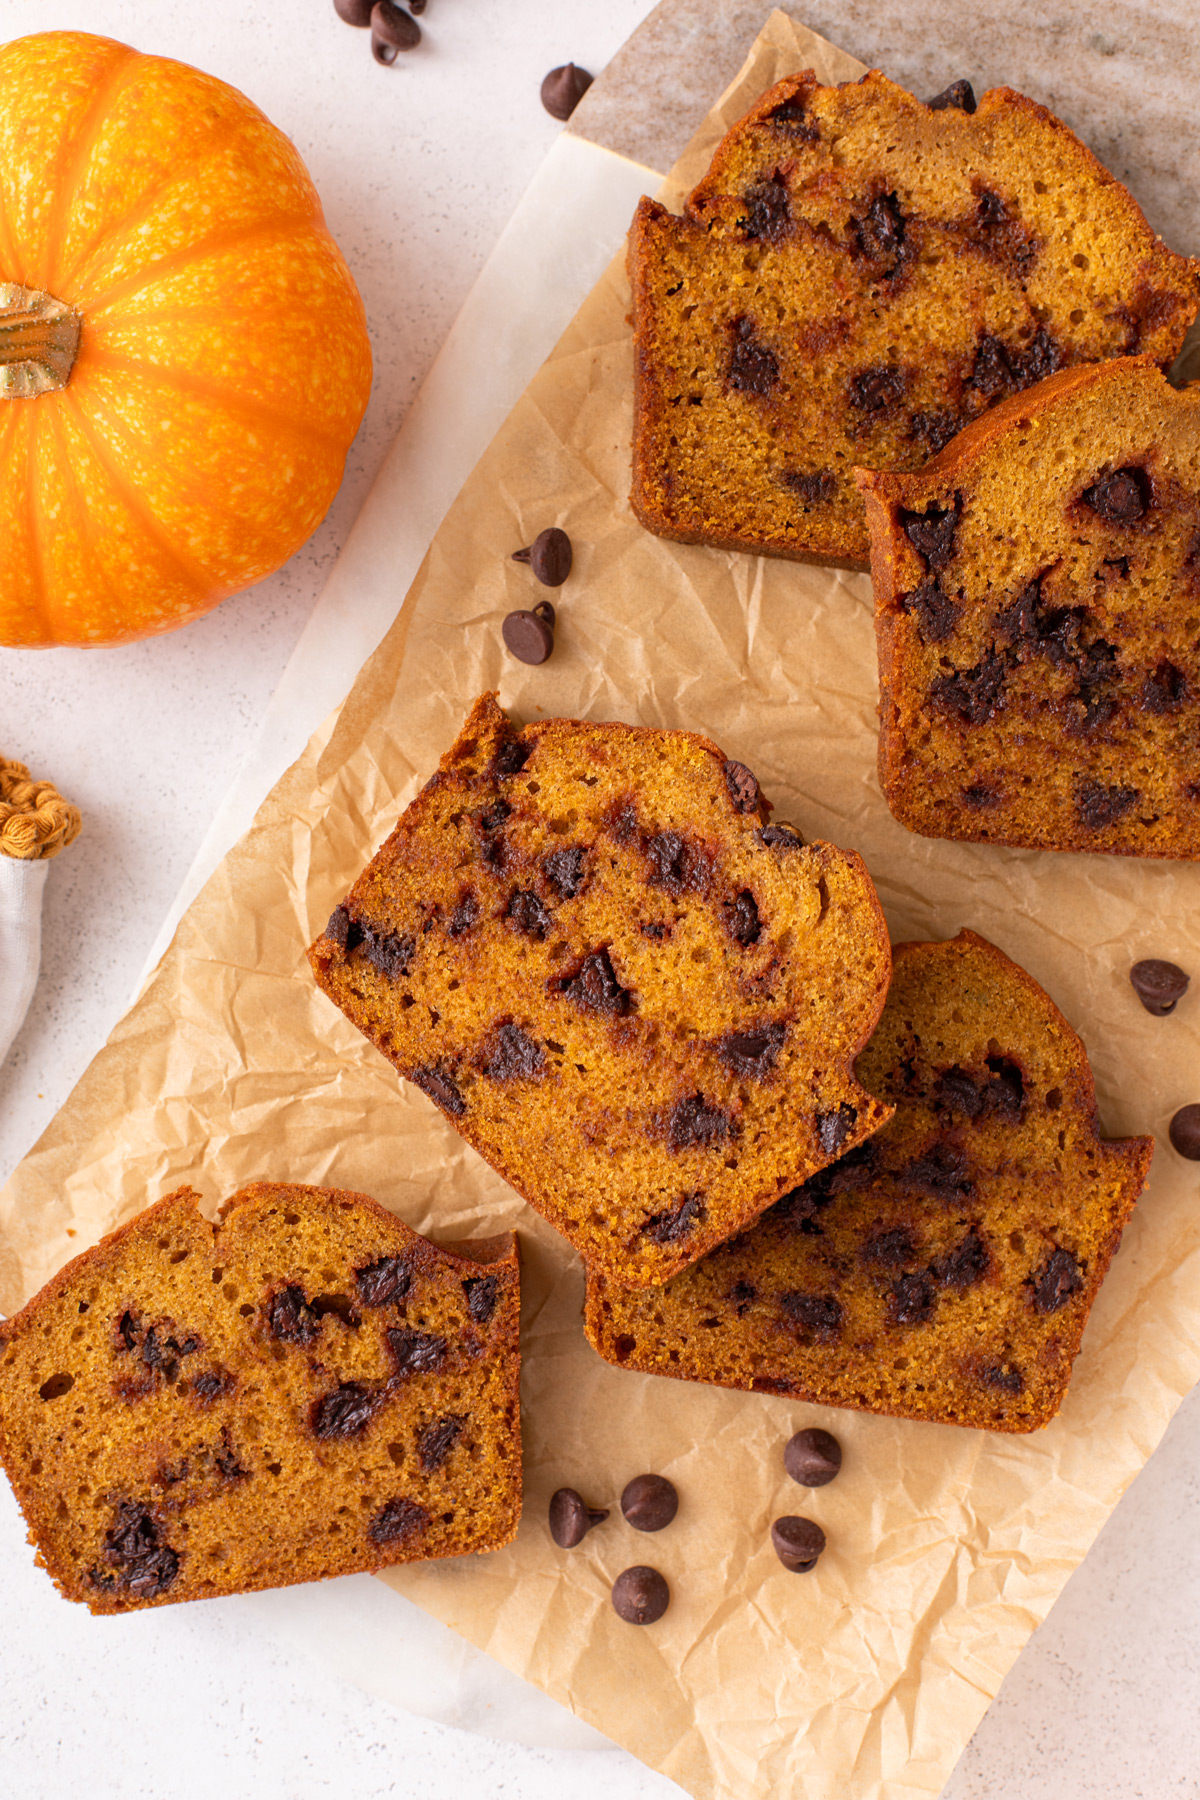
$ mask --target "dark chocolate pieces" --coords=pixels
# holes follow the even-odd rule
[[[946,89],[926,102],[927,107],[934,111],[952,109],[959,110],[969,115],[974,114],[976,110],[976,101],[972,85],[968,80],[960,78],[951,83]]]
[[[772,1546],[781,1563],[790,1572],[811,1572],[826,1546],[825,1532],[813,1521],[790,1515],[776,1519],[771,1526],[771,1538]]]
[[[514,1023],[509,1021],[502,1024],[495,1030],[482,1065],[483,1071],[491,1080],[502,1082],[537,1079],[545,1074],[547,1066],[546,1057],[541,1045]]]
[[[568,120],[594,79],[586,69],[576,66],[573,62],[553,68],[543,79],[540,90],[541,103],[546,111],[559,122]]]
[[[660,1572],[646,1565],[638,1565],[627,1569],[618,1576],[612,1587],[612,1604],[619,1617],[626,1622],[642,1625],[653,1624],[664,1615],[670,1603],[670,1588]]]
[[[650,1533],[662,1530],[674,1520],[678,1511],[679,1500],[676,1488],[667,1478],[654,1474],[643,1474],[632,1479],[624,1488],[620,1501],[621,1511],[625,1521],[639,1531]]]
[[[178,1575],[180,1564],[179,1554],[162,1540],[160,1525],[146,1505],[133,1501],[122,1501],[117,1508],[113,1524],[106,1533],[103,1554],[104,1566],[91,1569],[90,1576],[95,1585],[105,1588],[119,1587],[136,1600],[150,1600],[167,1591]]]
[[[425,1427],[418,1433],[417,1444],[419,1459],[423,1469],[430,1471],[438,1469],[446,1460],[462,1432],[466,1422],[464,1416],[448,1415]]]
[[[612,966],[607,947],[603,947],[585,958],[574,973],[559,980],[558,990],[584,1010],[602,1015],[623,1016],[631,1010],[632,992],[622,987]]]
[[[707,1217],[707,1210],[701,1194],[695,1193],[684,1196],[672,1207],[651,1215],[641,1227],[641,1234],[653,1242],[662,1245],[677,1242],[686,1236]]]
[[[1137,961],[1130,970],[1130,982],[1142,1006],[1154,1016],[1166,1016],[1173,1012],[1190,985],[1190,977],[1177,964],[1161,959],[1153,958]]]
[[[1033,1278],[1032,1291],[1035,1310],[1042,1315],[1050,1315],[1060,1310],[1084,1285],[1083,1271],[1077,1259],[1068,1251],[1060,1247],[1055,1249],[1046,1262]]]
[[[381,1403],[382,1395],[355,1381],[342,1384],[316,1401],[311,1412],[312,1429],[317,1437],[323,1439],[336,1439],[358,1436],[366,1427]]]
[[[743,316],[731,321],[730,329],[733,339],[726,380],[733,390],[761,398],[767,397],[778,383],[780,374],[778,358],[769,346],[757,339],[754,319]]]
[[[359,1298],[364,1306],[381,1307],[399,1303],[407,1295],[411,1281],[411,1267],[407,1259],[402,1257],[386,1257],[355,1272],[355,1281]]]
[[[466,1110],[466,1104],[458,1085],[450,1074],[435,1068],[423,1067],[412,1071],[411,1080],[430,1098],[445,1111],[456,1117],[462,1116]]]
[[[1144,469],[1134,466],[1129,466],[1104,475],[1082,493],[1082,501],[1104,521],[1111,524],[1126,525],[1138,522],[1148,510],[1151,499],[1150,483]]]
[[[757,812],[760,802],[759,784],[751,770],[743,763],[733,760],[726,760],[723,765],[723,773],[732,804],[737,812],[744,814]]]
[[[1200,1162],[1200,1103],[1192,1103],[1180,1108],[1172,1117],[1169,1128],[1169,1139],[1176,1152],[1187,1160]]]
[[[466,1297],[468,1312],[473,1322],[479,1325],[486,1325],[492,1318],[499,1296],[499,1279],[495,1276],[466,1278],[462,1283]]]
[[[444,1366],[449,1351],[446,1339],[436,1334],[402,1328],[389,1328],[386,1335],[395,1366],[396,1378],[403,1379],[419,1374],[433,1372]]]
[[[798,1432],[788,1441],[783,1453],[785,1471],[796,1484],[811,1488],[824,1486],[834,1479],[841,1469],[843,1456],[839,1441],[830,1433],[820,1428],[807,1428]]]
[[[555,1544],[564,1549],[577,1547],[591,1530],[609,1517],[608,1509],[591,1509],[577,1491],[569,1487],[562,1487],[553,1494],[549,1503],[549,1529]]]
[[[424,1507],[409,1498],[400,1496],[386,1503],[374,1516],[368,1528],[368,1535],[375,1544],[383,1546],[413,1537],[425,1530],[430,1522],[429,1514]]]
[[[519,660],[530,665],[539,665],[548,659],[554,649],[554,611],[549,602],[541,602],[532,610],[517,609],[507,614],[502,624],[502,637],[510,653]]]
[[[412,50],[421,42],[421,30],[415,19],[391,0],[375,0],[370,16],[371,48],[374,59],[383,66],[392,66],[398,54]]]
[[[573,560],[573,548],[569,535],[561,527],[549,527],[538,534],[532,544],[513,553],[512,560],[528,565],[537,580],[543,585],[554,588],[563,585],[570,573]],[[551,608],[549,621],[553,626],[554,616]]]
[[[730,1115],[721,1108],[705,1100],[701,1094],[697,1093],[680,1101],[671,1109],[667,1123],[668,1146],[674,1151],[697,1147],[707,1148],[722,1143],[731,1133],[733,1122]]]

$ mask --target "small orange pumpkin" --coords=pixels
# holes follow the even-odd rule
[[[245,98],[225,83],[189,67],[85,33],[45,33],[0,48],[0,644],[114,644],[173,629],[276,569],[314,531],[333,499],[370,391],[371,359],[361,299],[327,228],[315,190],[293,145]]]

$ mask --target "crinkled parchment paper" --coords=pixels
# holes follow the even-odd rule
[[[1166,1020],[1142,1012],[1126,978],[1135,957],[1163,954],[1200,974],[1200,868],[928,842],[905,833],[888,815],[874,777],[876,681],[869,579],[661,542],[641,531],[629,512],[630,352],[624,275],[614,266],[592,295],[491,446],[443,524],[392,631],[189,911],[156,975],[0,1198],[0,1305],[12,1309],[72,1254],[185,1178],[214,1201],[250,1177],[328,1182],[373,1193],[417,1228],[449,1237],[516,1225],[525,1249],[526,1522],[509,1550],[389,1574],[392,1585],[697,1795],[862,1800],[936,1794],[1010,1665],[1200,1373],[1200,1171],[1170,1150],[1165,1131],[1173,1109],[1200,1096],[1200,992]],[[972,925],[1040,979],[1089,1043],[1106,1129],[1157,1135],[1156,1167],[1090,1322],[1066,1407],[1049,1429],[1025,1439],[838,1413],[614,1371],[595,1359],[580,1331],[581,1272],[573,1256],[315,990],[302,951],[451,740],[472,698],[491,685],[520,717],[557,713],[701,729],[755,769],[779,816],[865,854],[897,937],[940,938]],[[577,549],[552,661],[531,670],[504,655],[498,627],[505,612],[539,596],[510,553],[552,522],[567,528]],[[650,1540],[614,1517],[573,1552],[555,1550],[545,1529],[546,1499],[563,1482],[612,1507],[626,1478],[648,1468],[671,1476],[683,1497],[676,1524]],[[781,74],[813,64],[829,79],[855,75],[859,66],[776,13],[683,167],[682,188],[698,175],[719,132]],[[834,1427],[847,1452],[839,1481],[810,1495],[783,1476],[781,1445],[803,1423]],[[646,1559],[663,1568],[674,1595],[664,1620],[641,1631],[616,1620],[608,1587],[621,1568]],[[798,1509],[822,1523],[830,1546],[814,1575],[786,1574],[768,1545],[770,1519]]]

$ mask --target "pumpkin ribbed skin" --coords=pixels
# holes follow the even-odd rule
[[[362,304],[296,149],[249,101],[226,84],[184,65],[87,34],[47,32],[0,48],[0,282],[48,292],[82,316],[79,350],[65,388],[0,403],[0,644],[113,644],[173,629],[276,569],[314,531],[333,499],[370,390],[371,359]]]

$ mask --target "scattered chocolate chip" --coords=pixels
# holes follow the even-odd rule
[[[1062,366],[1065,357],[1062,349],[1044,327],[1040,327],[1025,351],[1014,357],[1010,356],[1019,387],[1030,386],[1048,377]],[[1017,261],[1027,264],[1033,260],[1035,252],[1032,244],[1025,244],[1017,254]]]
[[[756,812],[759,806],[759,786],[756,778],[747,766],[734,760],[725,760],[723,767],[725,780],[732,804],[737,812],[744,814]]]
[[[1107,522],[1118,524],[1134,524],[1143,517],[1150,503],[1150,491],[1148,479],[1143,469],[1130,466],[1105,475],[1082,493],[1083,502]]]
[[[561,121],[568,120],[594,78],[587,70],[569,63],[552,69],[542,81],[540,92],[542,106],[554,118]]]
[[[465,1102],[457,1084],[451,1076],[434,1068],[425,1067],[414,1070],[410,1079],[429,1097],[445,1111],[456,1117],[463,1115],[466,1109]]]
[[[640,1625],[652,1624],[664,1615],[669,1605],[670,1593],[666,1579],[656,1570],[644,1564],[626,1569],[618,1576],[612,1587],[612,1601],[615,1611],[623,1621]]]
[[[976,223],[984,228],[994,227],[1007,222],[1009,215],[1004,201],[1000,195],[992,191],[984,190],[979,193],[976,211]]]
[[[985,784],[974,784],[963,789],[961,795],[964,806],[970,811],[986,811],[1001,803],[1001,795],[996,789]]]
[[[389,1328],[386,1333],[397,1376],[404,1377],[435,1371],[445,1363],[447,1352],[447,1339],[435,1334],[401,1328]]]
[[[1154,1016],[1164,1016],[1173,1012],[1190,985],[1190,977],[1174,963],[1159,959],[1143,959],[1134,964],[1130,971],[1130,981],[1138,998],[1145,1009]]]
[[[641,1234],[660,1245],[676,1242],[687,1235],[695,1226],[707,1217],[707,1209],[700,1194],[691,1194],[681,1198],[674,1207],[650,1216],[641,1228]]]
[[[729,1135],[732,1121],[728,1113],[719,1107],[708,1102],[698,1093],[680,1101],[672,1108],[668,1118],[668,1141],[671,1149],[677,1151],[698,1146],[707,1147],[723,1141]]]
[[[1044,1266],[1033,1278],[1033,1303],[1038,1313],[1048,1315],[1059,1311],[1083,1285],[1083,1272],[1077,1259],[1065,1249],[1057,1248],[1051,1255]]]
[[[803,1329],[812,1333],[820,1341],[830,1341],[840,1330],[843,1318],[842,1306],[835,1297],[814,1295],[791,1291],[780,1295],[780,1303],[788,1318]]]
[[[932,1265],[931,1274],[939,1284],[956,1291],[964,1291],[984,1278],[992,1262],[987,1247],[973,1227],[959,1244]]]
[[[718,1052],[721,1062],[736,1075],[762,1080],[774,1065],[786,1035],[786,1026],[781,1023],[772,1023],[755,1032],[730,1035],[720,1041]]]
[[[955,715],[966,723],[977,726],[991,720],[1002,703],[1005,680],[1004,665],[993,649],[989,650],[975,667],[935,678],[930,689],[930,701],[937,710]]]
[[[798,829],[787,823],[781,822],[765,826],[757,833],[763,846],[786,849],[804,848],[804,839]]]
[[[563,1486],[553,1494],[549,1503],[549,1529],[555,1544],[564,1549],[577,1547],[590,1530],[608,1518],[608,1509],[591,1509],[575,1489]]]
[[[223,1369],[214,1369],[201,1372],[191,1379],[191,1391],[201,1402],[208,1402],[233,1389],[235,1382],[235,1378]]]
[[[1127,814],[1140,798],[1139,789],[1115,785],[1107,786],[1091,778],[1080,783],[1076,797],[1076,809],[1081,822],[1090,829],[1097,830],[1111,826]]]
[[[482,1325],[487,1324],[493,1316],[499,1295],[499,1279],[494,1276],[467,1278],[462,1283],[466,1296],[468,1312],[474,1323]]]
[[[843,1455],[840,1443],[832,1434],[820,1428],[807,1428],[798,1432],[788,1441],[783,1453],[785,1471],[796,1484],[811,1488],[822,1487],[834,1479],[841,1470]]]
[[[324,1439],[357,1436],[363,1431],[380,1404],[381,1396],[368,1390],[361,1383],[349,1382],[340,1385],[314,1403],[311,1416],[313,1430],[318,1437]]]
[[[941,571],[952,561],[956,552],[956,539],[960,513],[956,506],[941,508],[932,505],[922,514],[901,509],[900,516],[905,534],[932,574]]]
[[[542,870],[547,882],[562,899],[575,898],[583,884],[585,855],[584,849],[577,846],[551,853],[543,862]]]
[[[402,1257],[385,1257],[370,1265],[356,1270],[355,1279],[358,1295],[364,1306],[381,1307],[397,1303],[407,1296],[411,1281],[411,1267],[407,1259]]]
[[[515,737],[507,738],[497,752],[491,767],[491,773],[497,778],[508,778],[522,771],[532,753],[533,745]]]
[[[787,132],[789,136],[811,141],[819,139],[820,134],[818,125],[810,118],[805,109],[803,95],[794,94],[774,108],[768,116],[771,122]]]
[[[902,371],[888,367],[875,367],[863,371],[851,379],[848,385],[848,394],[851,405],[869,414],[884,414],[900,403],[904,393],[905,379]]]
[[[742,197],[746,206],[746,215],[738,221],[746,237],[753,240],[764,239],[775,241],[785,235],[792,224],[788,190],[777,169],[772,178],[751,185]]]
[[[394,933],[378,933],[368,928],[360,928],[364,954],[374,968],[387,979],[394,980],[408,973],[415,950],[415,943],[411,937]]]
[[[1012,1366],[985,1366],[979,1370],[979,1379],[986,1385],[998,1391],[1011,1395],[1018,1395],[1024,1390],[1024,1382],[1021,1372]]]
[[[544,941],[551,924],[551,916],[536,895],[530,890],[516,890],[510,899],[506,915],[523,934],[537,941]]]
[[[398,1497],[385,1504],[373,1518],[368,1528],[368,1535],[374,1543],[380,1546],[398,1541],[425,1530],[429,1523],[429,1514],[423,1506],[406,1497]]]
[[[1159,662],[1152,674],[1147,676],[1141,689],[1140,704],[1143,711],[1160,714],[1175,710],[1189,697],[1188,683],[1182,671],[1168,660]]]
[[[422,1429],[417,1436],[418,1452],[422,1468],[431,1471],[437,1469],[443,1464],[461,1433],[466,1422],[464,1417],[448,1415]]]
[[[678,1492],[667,1478],[654,1474],[644,1474],[632,1479],[624,1488],[620,1502],[621,1510],[626,1522],[639,1531],[650,1533],[662,1530],[672,1522],[678,1511]]]
[[[774,1521],[771,1527],[771,1543],[780,1561],[789,1572],[810,1572],[826,1546],[826,1535],[815,1522],[795,1516],[784,1516]]]
[[[754,337],[754,321],[746,316],[730,322],[734,339],[727,378],[729,384],[734,390],[760,397],[766,397],[779,380],[779,362],[773,351]]]
[[[105,1562],[116,1572],[115,1581],[135,1598],[147,1600],[155,1598],[171,1586],[178,1575],[180,1564],[178,1553],[160,1542],[160,1528],[148,1510],[137,1502],[125,1501],[118,1506],[113,1526],[106,1532],[103,1556]],[[112,1585],[115,1577],[92,1571],[98,1585]]]
[[[963,421],[958,415],[942,411],[931,413],[921,411],[913,414],[910,423],[910,431],[913,438],[924,444],[931,455],[939,452],[949,443],[962,427]]]
[[[623,1016],[630,1011],[632,997],[630,991],[622,987],[612,966],[607,947],[586,957],[574,974],[563,978],[557,984],[560,991],[585,1010],[613,1016]]]
[[[391,0],[375,0],[370,17],[372,54],[377,62],[384,66],[391,66],[399,53],[412,51],[421,41],[421,29],[414,19]]]
[[[782,484],[793,492],[805,505],[815,505],[829,502],[835,497],[838,485],[836,477],[829,471],[809,472],[786,470],[781,475]]]
[[[225,1480],[229,1481],[246,1478],[249,1471],[241,1465],[233,1445],[228,1425],[221,1428],[221,1439],[220,1446],[214,1453],[214,1465]]]
[[[118,1319],[114,1335],[116,1342],[114,1347],[118,1353],[132,1351],[140,1339],[141,1327],[140,1322],[132,1312],[126,1310]]]
[[[892,261],[892,267],[886,272],[893,276],[906,259],[905,222],[896,193],[875,196],[864,215],[852,218],[849,223],[851,239],[859,254],[876,261]]]
[[[506,1022],[497,1029],[489,1046],[486,1060],[483,1064],[483,1072],[493,1080],[534,1079],[546,1073],[546,1059],[542,1047],[513,1022]]]
[[[360,28],[370,27],[372,8],[375,0],[333,0],[335,10],[339,18],[349,25]]]
[[[729,1291],[728,1298],[735,1308],[738,1318],[743,1317],[757,1298],[758,1291],[754,1284],[743,1280],[736,1281]]]
[[[842,1146],[857,1122],[858,1110],[848,1103],[841,1103],[836,1110],[816,1113],[816,1124],[818,1140],[822,1149],[829,1155],[834,1155]]]
[[[974,1193],[974,1185],[968,1174],[967,1153],[959,1146],[944,1141],[934,1142],[930,1149],[914,1158],[900,1171],[899,1178],[903,1186],[949,1204],[960,1202]]]
[[[690,885],[695,860],[685,839],[679,833],[668,831],[651,835],[644,842],[644,850],[650,865],[649,881],[664,888],[671,894],[677,896]]]
[[[571,540],[566,532],[558,527],[550,527],[540,532],[531,545],[514,553],[512,559],[529,565],[537,580],[542,584],[551,588],[563,585],[571,571],[573,556]],[[548,602],[543,602],[549,613],[547,622],[553,627],[555,620],[553,609]]]
[[[512,806],[505,799],[496,799],[493,803],[481,810],[473,821],[484,835],[495,832],[512,813]]]
[[[1025,1087],[1021,1068],[1013,1059],[998,1055],[989,1055],[985,1060],[991,1076],[983,1093],[987,1109],[1008,1123],[1017,1124],[1023,1119],[1025,1104]]]
[[[307,1304],[303,1289],[296,1285],[289,1285],[272,1296],[267,1306],[267,1324],[270,1334],[277,1339],[299,1345],[307,1345],[319,1335],[320,1325],[311,1307]]]
[[[1177,1153],[1188,1160],[1200,1161],[1200,1104],[1193,1103],[1184,1106],[1175,1113],[1170,1121],[1169,1132],[1170,1142]]]
[[[535,611],[518,609],[507,614],[502,624],[502,637],[507,648],[518,660],[530,665],[539,665],[548,659],[554,648],[554,628]]]
[[[326,926],[324,936],[340,949],[346,952],[351,928],[351,921],[347,908],[340,904],[331,915]]]
[[[726,905],[725,910],[729,931],[734,940],[744,948],[748,948],[757,943],[761,934],[761,923],[755,898],[749,890],[742,890],[731,904]]]
[[[976,101],[971,83],[965,79],[957,79],[945,89],[925,103],[930,110],[942,110],[953,109],[960,110],[967,114],[973,114],[976,110]]]
[[[960,1113],[971,1120],[977,1118],[983,1113],[986,1102],[983,1083],[977,1081],[969,1072],[957,1064],[941,1073],[933,1089],[934,1103],[938,1108]]]
[[[898,1268],[915,1260],[917,1253],[913,1231],[905,1226],[877,1233],[864,1244],[861,1254],[864,1261],[885,1268]]]
[[[889,1315],[893,1323],[905,1325],[926,1323],[932,1316],[936,1306],[936,1296],[933,1279],[927,1270],[901,1276],[893,1285],[889,1305]]]
[[[905,611],[916,614],[922,641],[927,644],[943,642],[953,634],[962,611],[961,605],[943,592],[935,577],[925,581],[903,601]]]

